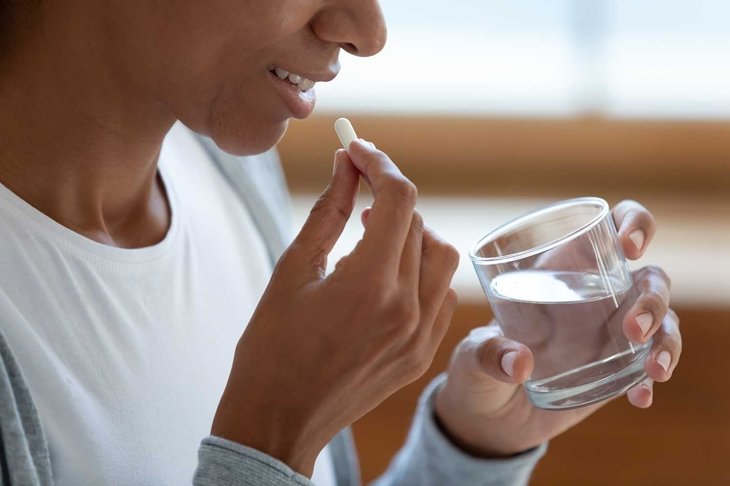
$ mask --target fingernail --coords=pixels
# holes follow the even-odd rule
[[[518,352],[516,351],[509,351],[503,355],[501,362],[502,369],[508,376],[512,377],[514,372],[514,365]]]
[[[332,175],[334,176],[336,174],[338,165],[338,160],[336,157],[333,164],[333,168]]]
[[[635,319],[641,329],[644,336],[648,333],[653,323],[653,318],[652,313],[646,312],[641,314],[637,315]]]
[[[644,232],[641,230],[636,230],[631,233],[630,233],[629,237],[640,251],[643,247],[644,242],[645,238]]]
[[[671,362],[671,356],[669,352],[665,350],[665,351],[660,352],[657,356],[656,360],[659,365],[664,369],[665,373],[668,372],[668,369]]]

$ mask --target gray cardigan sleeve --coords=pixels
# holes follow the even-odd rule
[[[433,417],[432,401],[435,392],[446,376],[441,374],[424,391],[407,441],[387,471],[373,486],[518,486],[527,484],[533,469],[546,450],[546,444],[509,459],[492,460],[471,457],[456,447],[441,433]],[[199,463],[194,482],[195,486],[314,486],[309,479],[293,471],[283,463],[256,450],[216,437],[208,437],[202,443],[199,453]]]
[[[285,464],[262,452],[215,436],[208,436],[202,443],[199,449],[199,463],[193,481],[194,486],[313,486],[312,482],[306,477],[295,472]]]
[[[434,392],[443,379],[443,375],[430,384],[422,396],[408,440],[385,475],[378,480],[377,486],[444,486],[455,485],[486,486],[510,486],[526,484],[533,467],[545,451],[545,446],[508,460],[487,460],[470,457],[455,447],[443,436],[434,422],[431,403]],[[45,486],[53,484],[51,464],[46,439],[36,410],[22,375],[6,342],[0,332],[0,486],[15,484]],[[285,464],[257,450],[217,437],[211,436],[204,439],[199,449],[199,463],[193,479],[194,486],[315,486],[308,478],[295,472]],[[340,480],[338,486],[356,486],[356,479]],[[348,478],[357,478],[355,473]]]
[[[387,471],[373,486],[515,486],[526,485],[537,462],[546,453],[547,444],[508,459],[486,459],[472,457],[456,447],[441,431],[435,421],[433,413],[433,399],[436,391],[446,378],[446,374],[441,374],[427,387],[421,397],[411,429],[405,445],[397,455]]]

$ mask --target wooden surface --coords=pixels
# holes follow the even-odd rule
[[[551,442],[549,452],[539,465],[533,477],[531,485],[632,486],[696,486],[730,485],[730,355],[727,350],[730,340],[730,307],[714,309],[679,309],[683,331],[684,349],[680,365],[670,383],[655,385],[655,404],[648,410],[634,409],[623,399],[611,403],[585,422]],[[470,328],[490,319],[488,307],[460,306],[431,370],[424,378],[399,392],[357,423],[354,428],[359,450],[364,480],[371,481],[384,470],[395,452],[402,445],[420,391],[429,379],[445,368],[451,350]]]
[[[357,116],[352,119],[359,136],[373,141],[391,156],[422,190],[431,192],[487,195],[504,194],[550,194],[569,185],[574,193],[593,193],[596,189],[625,191],[650,190],[672,194],[685,193],[726,194],[730,184],[730,146],[727,142],[730,125],[729,121],[677,121],[617,120],[597,118],[535,119],[501,119],[389,116]],[[293,122],[279,148],[293,191],[318,189],[330,178],[333,151],[340,146],[333,129],[334,117],[318,116],[303,122]]]

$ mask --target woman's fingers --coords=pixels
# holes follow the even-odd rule
[[[647,342],[659,328],[669,308],[671,281],[665,272],[657,266],[647,266],[634,273],[634,285],[640,293],[635,303],[625,315],[623,325],[625,336],[633,342],[642,343]]]
[[[458,300],[457,294],[453,289],[449,289],[445,297],[437,314],[430,336],[430,343],[429,347],[432,351],[435,354],[448,329],[456,307]]]
[[[414,213],[408,235],[401,258],[400,269],[400,275],[401,281],[412,284],[416,290],[419,286],[421,262],[423,249],[423,240],[425,229],[423,219],[418,211],[414,211]],[[363,226],[367,227],[369,216],[372,209],[368,207],[361,212],[361,221]]]
[[[648,378],[627,392],[627,397],[631,404],[639,408],[649,408],[653,402],[653,388],[654,382],[664,382],[670,379],[678,363],[682,349],[682,343],[678,316],[673,310],[669,309],[659,329],[655,334],[652,347],[645,364],[645,368]]]
[[[451,281],[459,263],[459,253],[454,247],[442,239],[434,232],[426,227],[423,234],[420,274],[419,297],[423,314],[425,319],[434,319],[450,287]]]
[[[648,246],[656,231],[656,223],[654,218],[650,212],[643,206],[635,201],[628,200],[620,202],[613,210],[612,213],[622,247],[627,258],[634,260],[640,258]]]
[[[456,294],[450,287],[453,276],[458,267],[460,257],[458,251],[451,245],[441,238],[432,230],[425,226],[421,215],[415,210],[409,236],[406,242],[401,261],[400,271],[401,279],[410,282],[415,282],[418,288],[418,293],[424,320],[429,321],[434,319],[438,320],[444,305],[453,300],[456,305]],[[362,224],[366,227],[370,224],[371,208],[365,208],[361,215]],[[434,329],[433,333],[438,334],[438,329]]]
[[[369,216],[364,235],[358,249],[373,268],[377,268],[389,275],[395,277],[398,271],[401,257],[410,229],[417,198],[417,190],[415,185],[405,177],[387,155],[362,140],[356,140],[350,144],[348,151],[350,158],[363,175],[373,194],[374,200]]]
[[[422,216],[415,210],[411,222],[411,224],[401,258],[399,276],[400,281],[413,290],[414,296],[418,296],[419,283],[422,255],[422,247],[424,232],[424,225]]]
[[[338,150],[335,155],[333,174],[331,182],[316,202],[289,252],[298,256],[298,260],[317,277],[323,275],[326,267],[327,257],[339,238],[352,212],[357,194],[359,175],[357,170],[344,150]]]
[[[653,381],[649,378],[628,390],[627,397],[630,403],[637,408],[649,408],[653,402]]]
[[[676,313],[670,309],[664,319],[659,329],[654,336],[651,350],[645,364],[645,369],[650,378],[657,382],[666,382],[671,378],[672,374],[678,363],[682,349],[682,342],[679,324],[679,319]]]

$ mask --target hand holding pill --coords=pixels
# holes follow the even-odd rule
[[[348,120],[337,121],[337,133],[346,150],[337,150],[332,180],[318,200],[297,237],[278,262],[272,278],[236,350],[232,371],[212,427],[212,434],[253,447],[278,458],[301,474],[310,475],[317,453],[343,428],[348,426],[400,388],[421,376],[428,368],[447,329],[456,303],[456,296],[449,286],[459,260],[458,252],[424,226],[416,208],[417,190],[386,154],[358,138]],[[337,242],[353,210],[361,175],[375,197],[361,242],[326,275],[327,256]],[[276,417],[288,417],[287,426],[282,428]],[[270,400],[282,394],[297,400]]]

